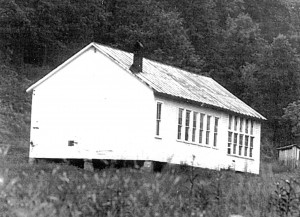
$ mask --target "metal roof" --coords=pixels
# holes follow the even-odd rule
[[[144,58],[143,59],[143,70],[139,73],[135,73],[133,74],[153,89],[157,93],[168,95],[180,99],[184,99],[198,103],[204,104],[205,106],[217,108],[253,118],[265,120],[265,118],[249,106],[236,97],[214,80],[208,77],[199,75],[168,65]],[[95,47],[101,52],[118,64],[123,68],[128,71],[133,62],[133,54],[131,53],[106,46],[94,43]]]
[[[141,81],[151,88],[155,94],[159,94],[181,100],[197,103],[203,106],[210,107],[257,119],[266,120],[265,118],[249,106],[243,102],[211,78],[199,75],[168,65],[144,58],[143,59],[143,70],[139,73],[132,73],[129,69],[133,62],[133,54],[125,51],[120,50],[110,47],[98,44],[93,42],[88,45],[72,57],[38,81],[29,87],[26,92],[29,92],[52,76],[83,53],[89,48],[94,47],[126,71],[137,77]]]
[[[300,145],[296,144],[291,144],[293,145],[289,145],[277,148],[277,150],[283,150],[290,149],[294,147],[296,147],[300,149]]]

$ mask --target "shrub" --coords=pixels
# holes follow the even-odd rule
[[[8,163],[0,170],[4,181],[0,183],[0,209],[2,216],[138,216],[205,216],[209,217],[228,216],[232,214],[239,214],[245,216],[283,216],[282,212],[277,210],[285,210],[290,215],[299,210],[297,202],[299,186],[297,182],[293,182],[289,185],[285,182],[280,182],[279,186],[275,184],[281,178],[271,172],[266,171],[260,176],[236,173],[232,171],[216,171],[187,167],[167,167],[160,173],[154,173],[128,168],[110,168],[95,172],[90,172],[65,164],[52,164],[45,162],[41,162],[32,166],[25,164],[16,166]],[[293,196],[287,198],[289,194]]]

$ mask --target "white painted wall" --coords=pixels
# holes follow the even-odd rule
[[[199,107],[184,103],[180,103],[170,100],[159,98],[157,98],[158,101],[163,102],[162,111],[162,127],[161,138],[156,138],[154,147],[150,155],[155,156],[154,160],[161,161],[165,161],[178,164],[184,163],[191,165],[212,169],[227,169],[230,167],[238,171],[249,172],[259,174],[260,152],[260,123],[254,121],[254,143],[253,156],[252,158],[235,155],[228,155],[227,152],[228,130],[229,115],[226,113],[207,108]],[[190,142],[180,141],[177,140],[178,114],[178,108],[182,108],[212,116],[211,123],[210,144],[208,145]],[[213,142],[214,117],[218,117],[219,121],[217,146],[213,148]],[[190,125],[190,135],[191,133],[192,119]],[[197,138],[199,134],[197,132],[196,137]],[[198,119],[197,125],[199,125],[199,121]],[[204,133],[205,131],[205,126],[204,127]]]
[[[95,53],[93,48],[91,48],[51,77],[43,83],[36,87],[33,93],[32,111],[31,140],[35,146],[30,148],[30,157],[35,158],[108,158],[117,159],[125,157],[128,159],[135,159],[144,158],[144,147],[150,144],[155,130],[155,106],[153,92],[130,73],[125,71],[105,56],[99,52]],[[68,140],[75,140],[78,144],[72,147],[68,147]]]

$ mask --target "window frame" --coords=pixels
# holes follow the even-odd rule
[[[239,148],[238,155],[241,156],[242,156],[243,145],[244,135],[245,134],[239,134]]]
[[[203,134],[204,128],[205,116],[206,116],[205,114],[201,112],[199,118],[200,118],[199,127],[199,137],[198,135],[199,139],[199,144],[203,144]]]
[[[192,111],[193,115],[191,116],[193,116],[192,121],[192,141],[193,143],[196,142],[197,126],[198,112],[194,111]]]
[[[208,145],[209,145],[210,141],[210,137],[211,125],[211,120],[212,116],[211,115],[207,115],[206,118],[206,135],[205,144]]]
[[[159,101],[156,101],[156,122],[155,137],[161,138],[161,130],[162,114],[162,108],[163,102]],[[158,110],[159,106],[160,104],[160,110]],[[157,112],[159,111],[160,113]]]
[[[182,139],[183,133],[182,135],[183,128],[184,112],[185,109],[180,107],[179,109],[178,107],[177,123],[177,140],[182,140]]]
[[[241,116],[241,117],[235,115],[229,114],[228,115],[228,132],[227,137],[228,135],[227,150],[227,155],[238,157],[241,157],[247,159],[253,159],[253,152],[255,140],[255,121],[252,119]],[[231,139],[230,137],[231,134]]]
[[[250,138],[249,153],[249,157],[253,158],[253,154],[254,142],[254,138],[255,140],[254,136],[250,136],[249,138]]]
[[[213,147],[217,147],[218,137],[219,120],[221,118],[217,117],[214,117],[214,132],[213,143]]]
[[[232,152],[230,151],[232,151],[233,137],[233,132],[229,131],[228,132],[228,143],[227,150],[227,154],[231,154]]]
[[[191,115],[192,111],[188,109],[186,109],[185,112],[185,123],[184,121],[185,125],[184,127],[185,131],[184,136],[184,141],[188,142],[190,137],[190,129]]]

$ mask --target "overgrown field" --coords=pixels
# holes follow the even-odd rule
[[[220,172],[202,169],[194,169],[182,166],[167,166],[160,174],[131,168],[124,168],[120,169],[112,168],[91,172],[66,164],[58,164],[42,162],[30,165],[25,162],[25,158],[19,158],[23,153],[19,150],[13,150],[20,155],[9,155],[1,159],[0,194],[0,216],[17,216],[21,217],[28,216],[32,217],[39,216],[136,216],[226,216],[232,214],[239,214],[245,216],[299,216],[299,185],[296,181],[300,176],[297,172],[291,173],[273,173],[271,166],[264,165],[260,176],[236,173],[232,171],[224,171]]]

